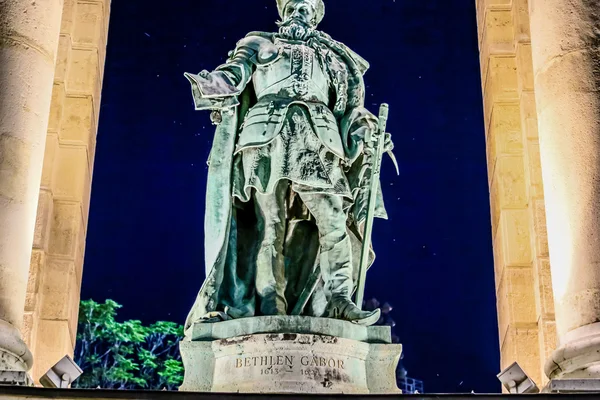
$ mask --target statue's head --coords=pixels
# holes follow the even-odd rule
[[[302,40],[306,39],[318,25],[324,17],[325,10],[323,0],[277,0],[278,10],[282,21],[278,23],[280,30],[280,34],[291,39]]]

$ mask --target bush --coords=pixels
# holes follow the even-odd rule
[[[75,357],[75,361],[85,372],[73,383],[73,387],[78,388],[126,389],[171,390],[177,389],[183,381],[183,366],[179,352],[178,343],[183,337],[183,326],[170,322],[160,321],[146,327],[138,319],[118,323],[115,318],[121,305],[112,300],[106,300],[103,305],[92,300],[80,302],[79,321]]]

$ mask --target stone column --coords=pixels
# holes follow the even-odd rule
[[[531,36],[542,170],[546,208],[547,226],[559,348],[546,363],[545,372],[551,378],[600,378],[600,46],[600,2],[596,0],[530,0]]]
[[[24,1],[20,0],[0,0],[0,370],[28,371],[31,366],[32,356],[21,338],[20,329],[22,324],[25,298],[33,238],[47,127],[49,114],[63,0]]]

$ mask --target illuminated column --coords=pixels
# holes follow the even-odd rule
[[[59,29],[61,20],[62,0],[27,1],[19,0],[2,0],[0,4],[0,370],[28,371],[32,363],[31,355],[21,337],[20,330],[23,318],[25,297],[34,231],[52,89]]]
[[[25,308],[23,335],[34,357],[34,365],[30,373],[35,382],[52,366],[66,354],[73,356],[76,340],[80,294],[97,129],[99,116],[110,7],[110,0],[65,0],[63,9],[47,135],[34,238]]]
[[[538,126],[534,87],[528,5],[527,0],[496,1],[477,0],[479,41],[490,197],[500,352],[501,371],[516,361],[537,384],[543,387],[546,383],[543,365],[556,347],[555,318],[547,240],[542,179],[539,152]]]
[[[536,97],[549,246],[559,348],[546,363],[545,373],[551,378],[600,378],[600,91],[600,50],[598,46],[600,23],[600,11],[597,0],[530,0],[531,35]]]

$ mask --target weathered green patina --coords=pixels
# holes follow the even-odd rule
[[[371,325],[379,319],[379,311],[362,311],[351,300],[357,284],[365,224],[369,209],[374,217],[387,218],[378,181],[372,186],[365,177],[372,164],[373,152],[393,149],[390,137],[386,135],[384,148],[375,149],[378,119],[364,107],[365,91],[363,76],[370,65],[348,47],[315,28],[324,16],[323,0],[277,0],[281,20],[278,33],[252,32],[239,42],[227,61],[214,71],[184,75],[190,80],[196,110],[212,110],[211,118],[217,126],[209,161],[205,225],[205,250],[206,278],[186,323],[187,334],[195,322],[213,322],[252,316],[298,314],[347,320],[363,325]],[[373,263],[375,255],[368,242],[367,267]],[[301,296],[308,284],[310,299],[302,302]],[[368,203],[372,189],[377,193],[369,208]],[[320,277],[314,278],[314,271],[320,271]]]

